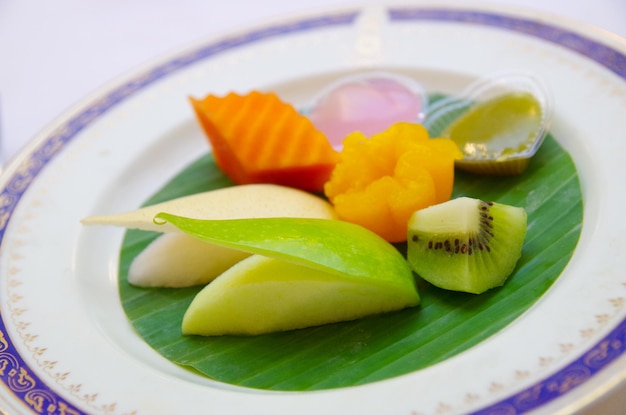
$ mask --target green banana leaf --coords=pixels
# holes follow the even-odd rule
[[[570,157],[549,135],[524,174],[514,177],[489,177],[457,172],[453,197],[466,196],[526,207],[528,215],[528,230],[521,258],[515,271],[503,287],[478,295],[446,291],[432,286],[418,278],[418,286],[422,303],[418,307],[344,323],[252,337],[223,336],[219,337],[182,336],[181,323],[185,310],[201,287],[179,289],[140,288],[129,285],[126,278],[130,262],[157,234],[143,231],[128,231],[122,245],[119,278],[119,292],[124,310],[139,336],[164,357],[199,374],[230,384],[259,389],[296,391],[315,390],[351,386],[382,380],[426,368],[477,345],[518,318],[544,294],[563,271],[575,249],[581,231],[583,203],[577,170]],[[196,161],[166,185],[145,204],[151,204],[193,193],[233,185],[216,167],[211,155],[207,154]],[[397,248],[403,252],[406,247],[400,243]]]

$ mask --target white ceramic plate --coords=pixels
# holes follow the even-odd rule
[[[0,394],[9,413],[154,415],[191,413],[256,414],[392,414],[521,413],[536,409],[546,413],[571,413],[625,377],[626,327],[625,223],[622,217],[626,183],[624,125],[626,117],[626,42],[586,29],[581,31],[561,22],[545,21],[538,16],[513,14],[494,9],[416,6],[404,8],[335,11],[241,32],[193,46],[165,60],[154,63],[91,96],[44,131],[7,168],[0,181],[0,314]],[[525,314],[496,335],[469,350],[432,367],[394,379],[358,387],[306,393],[261,392],[228,386],[192,374],[159,357],[132,330],[119,303],[116,285],[118,254],[123,234],[122,229],[82,228],[78,220],[88,215],[133,209],[207,148],[185,97],[256,88],[276,91],[297,105],[306,102],[319,88],[340,75],[376,67],[416,76],[430,91],[457,92],[471,79],[494,71],[516,68],[536,73],[552,88],[555,112],[553,135],[571,154],[580,172],[585,203],[583,233],[573,258],[553,287]]]

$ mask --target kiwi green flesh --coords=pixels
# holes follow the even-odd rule
[[[527,215],[523,208],[463,197],[414,212],[408,223],[408,237],[407,258],[413,270],[423,279],[440,288],[478,294],[495,287],[503,285],[514,270],[517,262],[521,256],[527,225]]]

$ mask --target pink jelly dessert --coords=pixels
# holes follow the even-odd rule
[[[312,106],[309,117],[316,127],[324,133],[334,147],[340,146],[345,136],[355,131],[359,131],[368,136],[381,132],[396,122],[404,121],[411,122],[419,122],[423,120],[427,103],[425,94],[421,86],[411,78],[385,73],[368,73],[339,80],[322,91]]]

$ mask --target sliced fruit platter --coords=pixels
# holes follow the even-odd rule
[[[446,97],[412,88],[393,74],[372,74],[368,77],[349,78],[313,100],[312,108],[297,109],[270,91],[191,98],[190,106],[210,145],[206,153],[168,182],[138,210],[85,218],[82,223],[129,227],[120,253],[119,290],[125,313],[139,335],[165,358],[216,380],[247,387],[277,390],[316,390],[357,385],[394,377],[430,366],[474,346],[505,327],[535,303],[563,271],[580,236],[583,202],[576,168],[569,155],[549,134],[550,99],[535,90],[511,91],[519,83],[498,84],[503,77],[493,78],[500,96]],[[351,118],[319,119],[341,113],[332,102],[342,92],[345,109],[352,93],[360,106],[364,101],[361,88],[386,108],[414,109],[387,113],[370,135],[354,129],[339,142],[329,140],[329,129]],[[441,115],[444,103],[454,108],[441,119],[429,118],[428,104]],[[477,160],[476,150],[495,145],[498,149]],[[361,108],[359,119],[375,119],[380,110],[364,114]],[[467,137],[479,129],[484,135],[470,143]],[[372,78],[386,81],[361,85]],[[522,138],[510,145],[513,134]],[[394,81],[394,94],[386,94]]]

